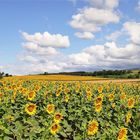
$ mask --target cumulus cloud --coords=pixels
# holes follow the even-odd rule
[[[90,32],[76,32],[75,35],[76,36],[79,38],[84,39],[93,39],[94,37],[94,35]]]
[[[19,60],[31,63],[35,63],[39,61],[34,57],[29,55],[26,55],[21,57],[20,55]]]
[[[68,36],[64,36],[60,34],[51,34],[47,32],[41,33],[43,34],[39,33],[36,33],[32,35],[29,34],[25,32],[22,32],[22,35],[25,40],[25,41],[34,43],[40,46],[45,47],[50,47],[61,48],[65,48],[69,47],[70,43],[69,38]]]
[[[79,10],[78,13],[73,15],[71,21],[69,22],[70,26],[76,29],[81,32],[88,32],[93,33],[101,31],[102,27],[110,23],[118,23],[120,19],[120,18],[119,14],[113,9],[116,8],[118,5],[118,0],[111,0],[113,1],[107,0],[98,0],[100,1],[94,0],[89,0],[91,6],[87,7],[85,7]],[[78,34],[77,37],[79,37]],[[89,39],[91,39],[90,37]],[[81,36],[80,37],[81,39]]]
[[[52,55],[55,55],[59,53],[55,48],[51,47],[49,47],[45,48],[38,45],[32,42],[27,42],[22,44],[23,48],[32,53],[40,55],[50,55],[48,56]]]
[[[35,74],[42,73],[47,71],[48,72],[58,72],[63,71],[65,67],[67,64],[62,62],[47,61],[44,63],[37,62],[35,63],[30,62],[30,65],[29,63],[25,63],[12,65],[8,68],[11,69],[10,72],[11,70],[13,74],[19,74],[17,75],[26,74]],[[16,65],[16,67],[14,66]]]
[[[107,40],[115,41],[122,35],[122,31],[116,31],[107,36],[106,37]]]
[[[47,32],[42,33],[36,33],[32,35],[29,34],[25,32],[20,33],[22,34],[24,40],[22,44],[23,51],[19,54],[18,53],[17,59],[20,60],[18,64],[15,65],[18,67],[14,67],[12,64],[9,68],[10,68],[16,73],[20,74],[25,73],[23,74],[32,73],[39,73],[47,71],[50,72],[56,72],[60,71],[65,67],[66,63],[62,61],[61,60],[62,55],[60,51],[60,49],[64,48],[64,49],[68,48],[70,44],[68,36],[64,36],[60,34],[51,34]]]
[[[130,39],[133,43],[138,44],[140,45],[140,31],[139,33],[140,29],[140,23],[134,22],[127,22],[125,23],[124,23],[123,27],[126,32],[127,32],[130,37]]]
[[[81,12],[77,14],[72,16],[72,20],[70,21],[70,25],[74,28],[84,31],[94,32],[102,30],[101,29],[101,27],[99,27],[109,23],[115,23],[119,22],[119,16],[114,12],[107,10],[103,9],[99,9],[90,7],[91,8],[85,8],[79,11]]]
[[[84,49],[79,53],[72,54],[69,56],[71,60],[71,62],[75,64],[76,65],[80,65],[81,69],[83,65],[87,67],[88,69],[92,68],[96,68],[100,66],[103,68],[105,67],[112,68],[114,67],[125,68],[136,66],[140,66],[139,62],[140,58],[139,53],[140,55],[140,48],[138,45],[134,44],[127,44],[126,46],[122,47],[117,46],[115,42],[108,42],[103,45],[96,45],[88,47]]]
[[[90,4],[98,8],[107,9],[111,9],[116,8],[119,4],[119,0],[87,0]]]

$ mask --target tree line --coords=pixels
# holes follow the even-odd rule
[[[7,73],[1,72],[0,72],[0,79],[2,79],[4,77],[10,77],[13,76]]]
[[[133,73],[133,71],[131,70],[104,70],[100,71],[89,72],[83,71],[71,72],[67,72],[51,73],[45,72],[40,75],[54,75],[52,74],[59,75],[68,75],[83,76],[99,76],[107,78],[140,78],[140,71],[136,72],[138,73]]]

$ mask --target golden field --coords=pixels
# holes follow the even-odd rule
[[[42,80],[57,81],[88,81],[101,80],[105,80],[108,78],[104,78],[89,76],[78,76],[64,75],[30,75],[28,76],[17,76],[9,77],[5,77],[5,80],[11,79],[26,80],[24,79],[29,80]]]
[[[139,140],[140,138],[140,82],[117,83],[108,82],[100,83],[77,81],[70,82],[70,78],[74,80],[73,78],[77,78],[77,80],[84,78],[89,81],[90,77],[96,80],[99,80],[93,77],[65,76],[58,76],[55,75],[51,76],[19,76],[8,78],[4,78],[0,83],[0,139],[5,140],[128,140]],[[62,81],[56,81],[61,79]],[[68,82],[63,81],[65,80]]]

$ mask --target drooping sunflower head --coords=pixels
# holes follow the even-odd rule
[[[127,136],[127,128],[124,128],[124,127],[120,129],[118,135],[118,140],[126,140]]]
[[[30,101],[34,99],[36,95],[36,92],[32,91],[31,90],[28,94],[28,100],[30,100]]]
[[[48,104],[46,108],[46,111],[50,114],[54,112],[55,111],[55,107],[54,104]]]
[[[53,123],[50,128],[50,132],[54,135],[60,130],[61,126],[57,123]]]
[[[128,108],[133,108],[134,106],[134,98],[132,97],[131,96],[128,100]]]
[[[36,112],[36,104],[30,103],[28,104],[26,104],[25,109],[26,113],[30,115],[34,115]]]
[[[94,120],[90,122],[89,123],[87,131],[88,135],[93,135],[97,133],[99,124],[98,123],[96,120]]]
[[[63,117],[62,114],[58,112],[59,113],[55,113],[54,116],[54,120],[57,124],[58,123],[62,120]]]

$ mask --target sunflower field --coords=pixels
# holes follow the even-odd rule
[[[0,140],[128,140],[139,140],[140,138],[140,83],[127,83],[123,84],[117,83],[98,83],[94,84],[89,82],[57,82],[42,80],[15,80],[4,80],[0,82]]]

